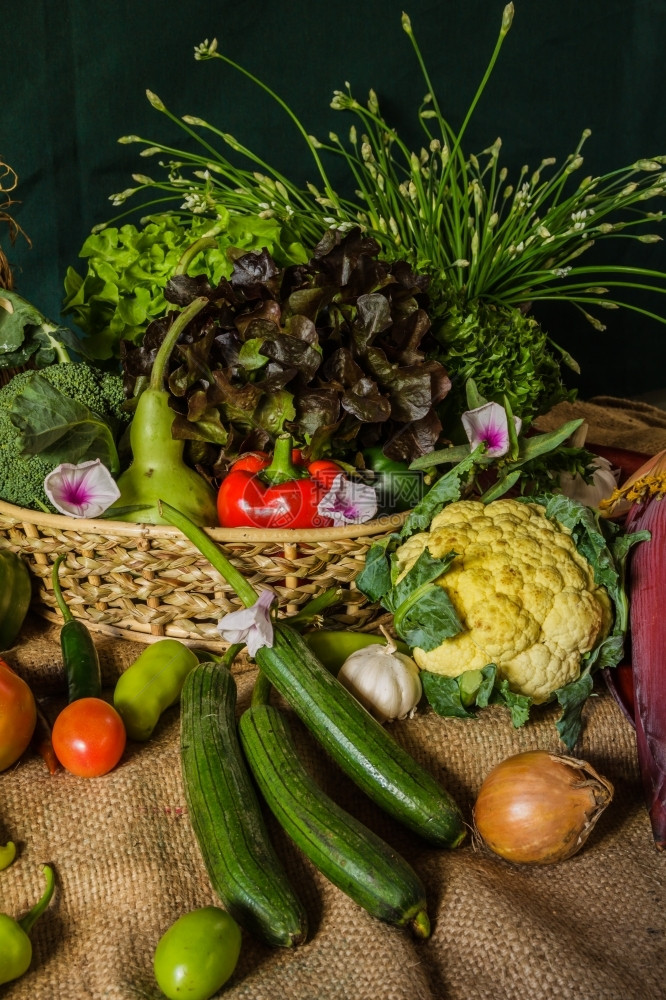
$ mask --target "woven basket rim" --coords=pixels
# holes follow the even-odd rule
[[[409,512],[384,515],[369,522],[341,527],[302,529],[267,529],[210,527],[205,529],[212,539],[219,542],[263,542],[288,545],[303,542],[332,541],[359,538],[396,529],[402,526]],[[15,519],[20,522],[66,531],[74,530],[78,533],[97,533],[115,537],[144,537],[149,538],[182,537],[183,533],[179,529],[169,525],[159,525],[98,519],[77,518],[19,507],[0,500],[0,514]]]

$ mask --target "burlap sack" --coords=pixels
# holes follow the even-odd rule
[[[579,752],[614,783],[617,794],[583,850],[571,860],[545,868],[514,867],[468,843],[452,852],[430,848],[373,807],[329,762],[295,718],[291,720],[303,758],[327,792],[401,851],[420,874],[427,888],[434,933],[426,943],[371,917],[318,874],[268,817],[275,842],[309,912],[310,941],[292,952],[270,949],[245,933],[240,963],[222,994],[232,1000],[470,1000],[656,1000],[665,996],[662,971],[665,929],[664,859],[655,852],[639,786],[632,728],[602,684],[587,705],[585,734]],[[156,1000],[160,995],[152,975],[152,956],[159,937],[176,918],[192,908],[215,902],[188,818],[179,763],[179,712],[168,711],[149,744],[131,744],[119,768],[100,779],[79,779],[62,771],[51,777],[40,757],[27,754],[16,767],[0,775],[0,843],[13,838],[20,848],[18,860],[0,875],[0,911],[20,917],[42,893],[41,862],[51,862],[58,876],[55,900],[33,930],[34,961],[27,975],[0,990],[8,1000]],[[456,796],[467,818],[483,777],[494,764],[511,753],[530,748],[560,749],[550,709],[542,710],[525,728],[514,730],[504,709],[486,709],[476,721],[444,720],[429,712],[393,726],[394,735]],[[38,692],[52,692],[62,681],[57,629],[32,620],[23,642],[9,659]],[[102,639],[99,647],[108,684],[143,647]],[[247,704],[255,670],[241,662],[237,671],[240,710]],[[60,702],[46,699],[46,711],[55,711]]]
[[[328,760],[294,717],[290,718],[302,757],[327,792],[397,848],[413,865],[426,884],[434,933],[426,943],[369,916],[313,869],[269,816],[268,821],[277,847],[309,912],[310,940],[292,952],[271,949],[244,933],[240,965],[221,994],[232,1000],[663,1000],[666,996],[663,969],[666,945],[666,858],[655,851],[640,786],[632,727],[600,680],[585,710],[586,727],[578,753],[615,784],[615,797],[581,852],[565,862],[549,867],[512,866],[474,846],[471,838],[454,852],[433,849],[379,812]],[[179,761],[179,721],[176,707],[165,714],[150,743],[129,745],[120,767],[101,779],[78,779],[62,771],[51,777],[40,757],[27,753],[15,768],[0,774],[0,844],[11,838],[20,846],[17,861],[0,875],[0,910],[18,918],[38,899],[44,886],[39,864],[50,861],[58,875],[55,900],[33,930],[34,958],[29,973],[0,991],[9,1000],[159,1000],[152,972],[153,951],[161,935],[178,916],[195,907],[216,903],[187,814]],[[472,805],[484,776],[500,759],[527,748],[561,749],[553,723],[557,710],[542,708],[524,728],[514,730],[505,709],[485,709],[476,720],[442,720],[430,711],[391,727],[396,737],[450,789],[470,821]],[[31,618],[10,661],[54,714],[62,701],[63,679],[57,628]],[[144,647],[128,641],[97,639],[107,690]],[[658,427],[658,415],[641,413],[641,434],[603,440],[595,433],[588,440],[652,452],[666,446],[666,426]],[[236,667],[240,711],[247,704],[255,674],[249,662],[241,660]],[[611,406],[582,413],[601,432],[614,417]]]
[[[556,429],[569,420],[583,418],[588,426],[587,443],[615,447],[652,455],[666,448],[666,410],[651,405],[645,402],[606,396],[598,396],[588,400],[560,403],[547,414],[536,419],[535,426],[542,431]]]

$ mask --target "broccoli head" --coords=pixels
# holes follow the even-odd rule
[[[131,417],[122,410],[124,399],[122,375],[100,370],[85,362],[62,362],[35,371],[31,370],[18,373],[0,390],[0,499],[24,508],[55,510],[44,491],[44,478],[62,461],[42,454],[23,454],[21,435],[11,417],[13,404],[34,378],[38,377],[45,380],[65,396],[87,407],[111,427],[116,436]]]

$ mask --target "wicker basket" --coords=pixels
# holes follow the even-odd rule
[[[53,622],[62,622],[51,587],[52,566],[58,555],[65,554],[60,576],[63,594],[74,616],[84,621],[90,630],[148,643],[167,636],[214,651],[226,648],[215,627],[222,615],[242,606],[226,583],[178,529],[171,527],[69,517],[33,511],[0,502],[0,548],[9,548],[24,557],[36,584],[32,607],[41,616]],[[342,589],[342,603],[327,611],[328,626],[356,630],[371,626],[379,614],[353,586],[369,546],[403,524],[406,514],[395,514],[365,524],[336,528],[291,531],[211,528],[208,533],[254,586],[273,588],[278,598],[278,609],[291,612],[332,586]]]

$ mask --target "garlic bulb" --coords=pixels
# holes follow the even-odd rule
[[[411,657],[397,651],[396,646],[392,639],[384,632],[387,641],[386,645],[374,644],[355,651],[345,660],[338,674],[338,679],[364,706],[370,713],[382,723],[412,716],[423,692],[418,667]]]

